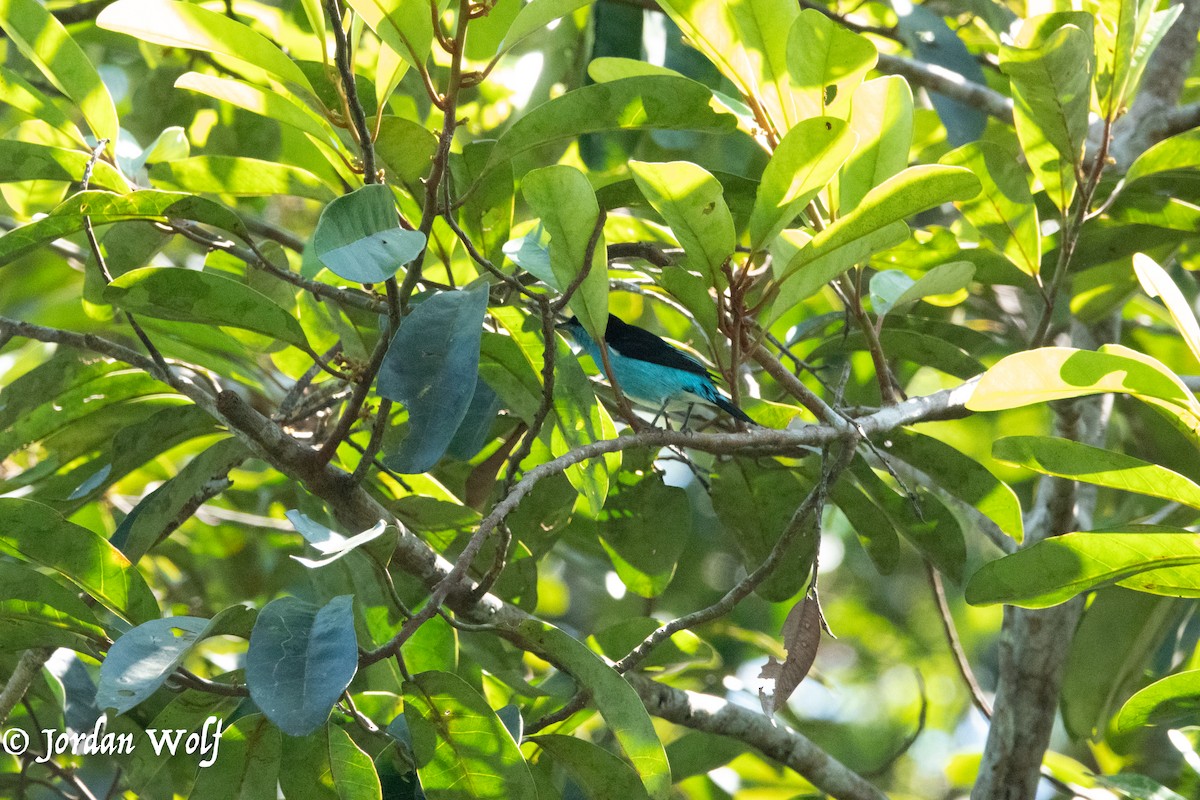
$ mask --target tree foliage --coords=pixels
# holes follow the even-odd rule
[[[1155,107],[1151,141],[1124,163],[1135,100],[1163,96],[1155,64],[1193,57],[1196,23],[1182,6],[1135,0],[1065,4],[859,4],[852,12],[791,0],[661,0],[652,8],[610,0],[280,0],[0,1],[6,55],[0,74],[0,720],[32,743],[0,752],[0,795],[141,797],[502,798],[1031,797],[1042,778],[1058,793],[1164,799],[1195,794],[1200,490],[1197,291],[1200,156],[1190,108]],[[757,425],[701,414],[657,428],[555,329],[570,314],[600,343],[610,313],[692,348]],[[100,716],[136,747],[111,755],[46,752],[46,730],[91,731]],[[219,757],[152,751],[158,731],[202,732],[213,716],[224,724]],[[1155,51],[1174,25],[1192,32],[1187,47]]]

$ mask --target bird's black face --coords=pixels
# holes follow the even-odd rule
[[[569,333],[574,333],[582,329],[582,325],[578,319],[574,317],[572,317],[556,324],[555,328],[559,330],[563,330]]]

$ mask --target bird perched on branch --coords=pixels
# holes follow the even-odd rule
[[[718,390],[709,371],[701,362],[647,330],[627,323],[610,313],[605,334],[611,364],[622,393],[631,400],[658,410],[652,425],[670,409],[686,408],[684,429],[696,403],[717,407],[742,422],[754,424],[753,420]],[[608,377],[598,343],[591,337],[577,318],[572,318],[556,326],[570,333],[581,348],[592,357],[603,374]]]

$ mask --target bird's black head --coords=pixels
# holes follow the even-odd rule
[[[559,322],[554,327],[559,330],[564,330],[568,332],[573,333],[582,329],[582,324],[577,317],[572,317]]]

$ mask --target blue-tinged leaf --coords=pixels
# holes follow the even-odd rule
[[[358,657],[351,595],[341,595],[320,608],[292,597],[277,598],[263,608],[253,629],[246,658],[246,677],[251,697],[267,717],[285,733],[295,736],[307,735],[325,723],[333,706],[357,671]]]
[[[393,277],[398,269],[418,256],[425,247],[425,234],[399,227],[391,189],[383,185],[368,185],[333,201],[322,211],[313,239],[313,246],[319,260],[333,272],[343,278],[361,283],[379,283]]]
[[[976,84],[987,85],[981,64],[972,56],[963,42],[947,25],[942,17],[921,5],[914,5],[905,0],[894,4],[898,17],[898,31],[901,38],[910,48],[919,61],[942,67]],[[987,114],[974,107],[931,90],[930,98],[946,130],[949,143],[956,146],[977,140],[986,126]]]
[[[377,390],[380,395],[404,404],[409,413],[409,431],[398,451],[384,460],[390,469],[405,473],[422,473],[433,467],[445,452],[466,415],[473,396],[477,379],[483,318],[487,310],[488,285],[481,283],[470,290],[440,292],[421,303],[405,318],[390,345],[379,374]]]

